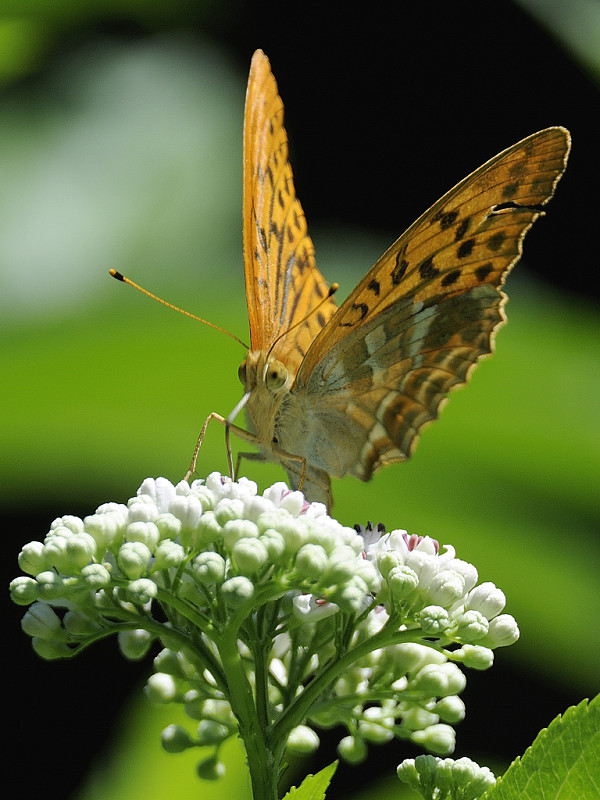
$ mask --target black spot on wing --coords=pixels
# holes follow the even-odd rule
[[[461,274],[461,269],[456,269],[444,275],[441,282],[443,287],[447,287],[453,285],[459,278]]]
[[[471,218],[467,217],[458,225],[456,230],[455,237],[456,242],[462,240],[465,235],[470,227],[471,223]]]
[[[439,274],[439,270],[433,265],[433,256],[429,256],[419,264],[418,269],[420,275],[425,281],[432,278]]]
[[[517,193],[519,189],[520,185],[518,181],[505,185],[502,191],[502,196],[507,199],[514,197]]]
[[[400,250],[396,256],[396,262],[394,268],[391,273],[392,283],[394,285],[398,285],[401,281],[408,267],[408,262],[404,258],[405,247]]]
[[[472,252],[473,248],[475,244],[475,239],[471,238],[471,239],[466,240],[460,244],[457,250],[457,258],[463,258],[469,256]]]
[[[503,244],[506,239],[506,233],[500,230],[495,233],[487,240],[486,244],[487,248],[493,252],[498,252],[501,248]]]
[[[369,311],[369,306],[365,303],[356,303],[352,305],[352,309],[360,311],[361,315],[359,321],[361,321],[365,318]]]
[[[514,177],[520,176],[526,173],[526,163],[522,161],[518,161],[512,165],[509,169],[509,174]]]
[[[456,220],[458,216],[458,211],[451,211],[443,214],[440,218],[440,226],[442,230],[445,230],[452,226],[452,225]]]
[[[493,267],[491,263],[487,263],[480,266],[475,269],[475,274],[479,281],[483,282],[492,271]]]
[[[369,283],[367,287],[370,290],[378,297],[380,295],[380,291],[381,289],[380,284],[376,279],[372,279]]]

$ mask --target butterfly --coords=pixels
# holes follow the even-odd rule
[[[391,245],[338,308],[328,285],[317,268],[305,217],[294,188],[282,102],[267,56],[259,49],[252,58],[245,105],[243,171],[243,231],[245,282],[251,346],[238,372],[245,394],[228,419],[212,413],[203,428],[192,466],[209,419],[216,418],[242,438],[258,447],[259,453],[240,453],[240,457],[271,461],[284,466],[293,487],[302,489],[307,499],[332,505],[330,478],[351,474],[366,482],[377,469],[411,456],[423,426],[437,418],[450,390],[466,382],[479,359],[492,352],[495,332],[505,320],[503,282],[521,255],[523,238],[550,199],[566,166],[571,135],[563,127],[551,127],[531,135],[491,159],[442,197]],[[245,405],[250,431],[233,425],[233,419]]]

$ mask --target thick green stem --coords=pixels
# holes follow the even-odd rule
[[[239,734],[244,744],[250,773],[254,800],[277,800],[278,796],[277,786],[280,769],[280,759],[276,761],[270,748],[267,733],[259,718],[252,689],[244,670],[235,633],[229,630],[217,641],[217,644],[228,686],[230,704],[239,724]]]

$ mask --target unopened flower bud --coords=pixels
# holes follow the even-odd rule
[[[274,564],[277,564],[284,553],[286,549],[286,543],[282,534],[278,531],[269,527],[260,535],[259,539],[263,544],[267,550],[269,561]]]
[[[457,695],[451,695],[440,699],[434,706],[434,711],[442,721],[453,725],[463,720],[466,712],[464,703]]]
[[[61,641],[46,639],[36,637],[32,639],[32,646],[37,655],[46,660],[53,660],[61,658],[66,658],[73,654],[67,643]]]
[[[445,663],[441,664],[428,664],[422,667],[411,682],[411,688],[422,693],[426,696],[432,696],[443,697],[449,695],[458,694],[465,688],[466,682],[466,678],[460,669],[454,663]]]
[[[418,621],[425,636],[439,636],[450,626],[450,616],[448,611],[444,608],[438,605],[429,605],[421,610],[417,616]]]
[[[186,555],[184,548],[180,544],[169,539],[163,539],[157,547],[154,553],[154,568],[157,570],[169,569],[178,567],[185,561]]]
[[[202,780],[211,781],[215,781],[221,779],[225,774],[225,765],[215,756],[213,756],[199,762],[198,762],[196,770],[198,775]]]
[[[82,519],[73,515],[65,515],[55,519],[50,526],[50,532],[58,528],[65,528],[74,533],[79,533],[84,531],[84,524]]]
[[[197,744],[201,746],[210,745],[215,745],[225,740],[230,734],[228,727],[218,722],[212,720],[204,719],[199,724],[197,728]]]
[[[67,575],[70,571],[70,563],[66,548],[67,542],[67,538],[59,534],[46,538],[43,548],[42,555],[47,564],[55,568],[62,573]],[[69,535],[72,535],[69,531]]]
[[[38,585],[38,595],[40,600],[49,601],[56,600],[64,596],[65,590],[63,579],[52,570],[44,571],[36,576],[36,581]]]
[[[34,576],[47,569],[49,565],[44,555],[44,545],[40,542],[34,541],[24,545],[18,557],[18,564],[22,571],[30,575]]]
[[[237,541],[244,539],[258,539],[260,531],[256,523],[246,519],[235,519],[227,521],[224,525],[222,533],[225,546],[231,551]]]
[[[127,595],[132,602],[139,605],[145,605],[153,600],[156,596],[158,591],[158,587],[152,580],[145,578],[140,578],[130,582],[127,587]]]
[[[147,631],[143,629],[137,629],[135,630],[121,631],[118,635],[118,643],[121,653],[129,660],[134,661],[142,659],[147,653],[153,640],[152,635]]]
[[[216,542],[222,536],[222,527],[217,520],[213,510],[208,510],[203,513],[198,525],[196,536],[194,540],[198,547]]]
[[[148,679],[144,689],[146,696],[151,703],[160,704],[166,704],[175,700],[178,696],[178,691],[177,684],[173,676],[165,673],[154,673]]]
[[[100,625],[94,620],[87,615],[83,613],[72,611],[68,611],[63,618],[63,626],[68,633],[74,636],[86,636],[95,633],[101,629]]]
[[[411,759],[405,759],[397,766],[397,774],[400,780],[417,790],[419,789],[419,776],[415,764],[415,759],[409,758]]]
[[[164,750],[169,753],[179,753],[191,747],[196,746],[196,743],[190,734],[181,725],[172,724],[163,730],[161,737],[161,743]]]
[[[183,526],[181,520],[171,513],[167,512],[160,515],[154,522],[159,531],[161,540],[169,539],[173,541],[179,537]]]
[[[358,764],[363,762],[367,759],[368,751],[367,746],[363,740],[357,737],[351,736],[346,736],[340,740],[337,747],[337,751],[341,758],[348,763],[353,764]]]
[[[25,576],[19,576],[11,581],[10,586],[10,590],[11,600],[17,604],[25,606],[30,604],[38,598],[39,590],[39,586],[35,579]]]
[[[228,521],[240,519],[243,515],[244,510],[242,501],[238,499],[224,498],[215,506],[214,511],[215,517],[218,522],[223,528]]]
[[[464,595],[465,583],[463,576],[459,573],[452,570],[441,570],[432,579],[428,589],[428,596],[433,603],[448,608]]]
[[[400,600],[405,598],[412,594],[419,585],[419,579],[413,568],[403,565],[391,569],[387,576],[387,583],[394,600]]]
[[[221,586],[222,595],[230,606],[237,607],[252,598],[254,594],[254,585],[251,580],[244,576],[239,575],[228,579]]]
[[[150,551],[154,550],[160,540],[160,532],[154,521],[148,521],[136,520],[127,525],[124,536],[126,541],[131,542],[140,542],[146,545]]]
[[[416,706],[406,710],[402,716],[402,726],[410,730],[420,730],[439,722],[439,718],[436,714],[421,707]]]
[[[224,559],[218,553],[211,551],[205,551],[197,556],[192,563],[192,567],[194,578],[200,583],[207,586],[221,584],[224,578],[226,565]]]
[[[132,503],[137,501],[142,502],[150,502],[156,506],[157,510],[162,511],[167,508],[169,504],[175,496],[176,490],[172,483],[167,479],[163,477],[159,477],[155,479],[149,478],[145,479],[137,491],[137,496],[130,501]]]
[[[128,501],[128,510],[127,519],[128,523],[133,523],[137,521],[146,522],[152,522],[158,517],[159,513],[156,503],[152,497],[142,493]]]
[[[377,565],[380,572],[384,579],[387,579],[390,572],[394,568],[402,566],[403,562],[401,554],[392,550],[386,550],[378,555],[377,560]]]
[[[119,549],[117,560],[119,567],[130,581],[140,578],[146,572],[151,556],[151,552],[147,546],[140,542],[125,542]]]
[[[485,616],[477,610],[469,609],[459,616],[455,621],[454,628],[452,636],[456,641],[470,643],[483,639],[489,631],[489,623]]]
[[[97,549],[97,545],[95,539],[89,534],[84,531],[74,534],[66,540],[66,553],[68,558],[69,568],[69,572],[77,572],[90,563],[96,555]]]
[[[361,737],[367,741],[374,744],[383,744],[391,741],[394,737],[394,722],[393,718],[388,718],[387,720],[373,721],[366,719],[360,721],[358,727],[359,732]],[[366,709],[368,712],[370,709]]]
[[[32,637],[38,637],[44,639],[54,639],[61,640],[65,637],[59,635],[62,629],[61,620],[50,606],[45,603],[39,602],[35,602],[26,612],[21,621],[21,626],[24,632]]]
[[[313,579],[318,579],[326,569],[328,565],[328,557],[324,548],[318,544],[307,543],[300,548],[297,553],[294,562],[294,566],[300,576],[304,578]]]
[[[123,508],[126,513],[126,507],[111,511],[106,511],[106,513],[98,513],[85,517],[84,521],[85,525],[85,529],[95,540],[100,551],[104,550],[110,547],[113,542],[117,542],[122,539],[126,521],[126,517],[123,512]]]
[[[237,571],[246,576],[252,577],[256,575],[268,561],[268,552],[264,544],[257,538],[241,538],[236,541],[233,546],[231,552],[232,561]],[[255,527],[257,534],[259,529]]]
[[[493,648],[512,645],[519,639],[520,631],[514,618],[508,614],[502,614],[490,620],[489,633],[481,643]]]
[[[111,578],[110,573],[104,565],[100,564],[90,564],[82,569],[81,576],[88,587],[93,590],[101,588],[109,584]]]
[[[318,749],[320,742],[319,738],[315,731],[305,725],[299,725],[292,729],[288,737],[287,744],[287,749],[292,753],[299,755],[307,755],[313,753]]]
[[[506,604],[506,598],[503,592],[490,582],[484,582],[470,591],[467,597],[466,608],[473,609],[478,611],[489,620],[497,616],[504,608]]]
[[[456,738],[454,729],[448,725],[442,723],[438,723],[428,727],[423,730],[415,731],[411,736],[412,741],[422,746],[431,752],[441,755],[445,755],[454,751]]]

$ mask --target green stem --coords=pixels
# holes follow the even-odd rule
[[[245,673],[239,650],[235,630],[228,629],[216,642],[227,682],[231,708],[237,719],[239,727],[239,734],[245,746],[254,800],[278,800],[277,786],[283,749],[278,760],[275,759],[270,747],[265,727],[261,724],[255,703],[252,688]]]

